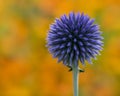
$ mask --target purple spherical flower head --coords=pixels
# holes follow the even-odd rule
[[[89,63],[93,63],[91,62],[91,58],[95,58],[99,53],[99,52],[102,48],[103,45],[101,33],[99,30],[99,26],[95,24],[92,23],[94,23],[94,19],[90,19],[89,16],[82,14],[78,13],[76,14],[72,12],[69,15],[69,16],[64,15],[59,18],[61,19],[56,19],[54,23],[50,26],[50,28],[47,39],[47,43],[50,53],[54,54],[53,55],[53,57],[57,57],[58,58],[58,62],[63,61],[63,65],[64,64],[67,66],[72,67],[73,63],[74,64],[77,66],[78,66],[79,59],[82,64],[86,63],[85,62],[86,59]]]

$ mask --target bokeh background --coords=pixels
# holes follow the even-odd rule
[[[71,11],[79,12],[83,12],[88,15],[92,18],[95,18],[97,24],[99,24],[104,37],[104,49],[101,53],[97,60],[93,60],[94,64],[90,66],[87,62],[85,69],[85,72],[80,74],[79,86],[80,88],[80,96],[120,96],[120,0],[0,0],[0,96],[73,96],[72,72],[68,72],[69,69],[61,63],[57,65],[57,59],[53,59],[51,55],[45,46],[46,44],[46,39],[47,33],[49,29],[49,25],[53,22],[56,17],[60,17],[63,13],[67,14]]]

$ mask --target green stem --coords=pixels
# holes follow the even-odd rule
[[[75,64],[73,64],[73,79],[74,91],[74,96],[78,96],[78,92],[79,94],[78,90],[78,86],[79,82],[78,84],[79,77],[79,73],[78,66],[75,66]]]

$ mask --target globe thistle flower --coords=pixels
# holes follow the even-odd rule
[[[85,60],[89,62],[91,65],[91,58],[95,58],[99,53],[100,50],[102,50],[103,43],[102,40],[101,31],[100,33],[99,26],[95,24],[94,23],[94,19],[89,19],[91,18],[87,15],[82,14],[78,13],[74,14],[76,13],[71,12],[69,15],[69,16],[64,15],[60,17],[60,19],[57,18],[53,24],[51,24],[47,39],[47,43],[50,53],[52,53],[55,58],[57,57],[58,58],[58,62],[63,61],[63,64],[72,68],[72,65],[78,66],[79,60],[83,65],[85,64]]]

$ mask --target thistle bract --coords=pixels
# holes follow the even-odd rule
[[[48,31],[47,43],[50,53],[54,54],[53,55],[53,57],[57,57],[58,58],[58,62],[63,61],[63,65],[64,64],[67,66],[72,67],[72,64],[75,64],[77,67],[79,61],[83,64],[85,64],[85,60],[86,60],[90,63],[92,63],[91,60],[91,58],[95,58],[99,53],[99,52],[102,48],[103,43],[102,40],[101,32],[99,30],[99,26],[95,24],[94,23],[94,19],[89,19],[91,18],[87,15],[82,14],[78,13],[74,14],[76,13],[71,12],[68,16],[66,15],[61,16],[60,19],[56,19],[54,23],[52,24],[51,24],[49,32]]]

